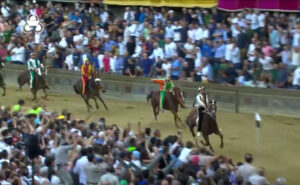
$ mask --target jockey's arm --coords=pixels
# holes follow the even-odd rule
[[[160,79],[151,79],[151,81],[155,83],[160,84],[164,83],[164,80]]]

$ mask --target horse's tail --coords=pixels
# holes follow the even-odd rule
[[[153,90],[152,92],[151,90],[150,94],[148,94],[146,98],[147,100],[148,103],[149,101],[152,97]]]
[[[17,79],[18,84],[20,85],[22,82],[22,75],[20,74]]]

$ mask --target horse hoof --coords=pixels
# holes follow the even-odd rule
[[[223,148],[224,146],[223,142],[220,146],[220,148]]]
[[[5,96],[7,94],[2,94],[2,96]]]

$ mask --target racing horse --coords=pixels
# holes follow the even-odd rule
[[[19,86],[19,90],[21,91],[23,86],[26,84],[30,85],[30,73],[29,71],[25,71],[19,75],[17,79],[18,84]],[[41,64],[40,68],[41,72],[43,78],[45,79],[47,75],[47,68],[43,65]]]
[[[222,149],[224,145],[223,140],[223,135],[218,127],[216,119],[216,109],[217,111],[216,103],[213,99],[209,104],[208,107],[208,111],[202,116],[204,116],[202,122],[201,131],[205,142],[201,141],[202,144],[206,146],[209,146],[212,151],[213,151],[213,148],[209,140],[209,135],[214,134],[218,135],[220,138],[221,142],[220,146]],[[193,137],[195,138],[194,126],[195,127],[199,126],[198,125],[198,120],[199,118],[197,109],[194,109],[188,116],[186,120],[186,124],[187,124],[191,132]]]
[[[168,110],[173,114],[176,128],[179,128],[177,121],[178,121],[182,124],[181,125],[183,129],[185,127],[181,119],[178,115],[178,109],[180,104],[183,109],[184,105],[184,97],[182,92],[179,87],[175,87],[174,86],[173,91],[167,93],[165,98],[164,105],[164,109]],[[160,99],[160,91],[154,91],[147,95],[147,100],[148,102],[151,98],[151,104],[152,106],[155,119],[156,120],[159,113]]]
[[[47,70],[42,64],[40,65],[41,75],[36,74],[36,77],[33,83],[33,87],[31,90],[31,91],[33,95],[33,99],[32,101],[36,100],[36,95],[39,90],[42,89],[44,93],[44,97],[42,98],[46,99],[47,97],[47,91],[45,90],[49,89],[49,86],[47,84],[45,79],[47,74]],[[19,89],[20,91],[22,90],[22,86],[27,83],[29,86],[30,84],[30,73],[29,71],[25,71],[19,75],[17,79],[17,81],[19,85]]]
[[[99,109],[99,106],[96,99],[97,98],[101,101],[107,111],[108,109],[108,108],[105,103],[100,94],[99,90],[104,93],[105,93],[105,89],[101,84],[101,79],[98,73],[96,73],[96,74],[92,76],[92,79],[88,81],[87,90],[86,89],[86,94],[82,94],[83,88],[82,80],[81,79],[76,82],[73,86],[75,93],[81,96],[86,104],[87,105],[87,109],[89,112],[91,107],[92,109],[92,107],[89,103],[89,99],[94,99],[95,103],[97,109]]]
[[[3,91],[2,97],[3,96],[7,95],[6,94],[6,89],[5,85],[6,85],[4,81],[2,73],[0,73],[0,87],[2,87]],[[0,71],[3,67],[4,68],[5,65],[3,61],[0,59]]]

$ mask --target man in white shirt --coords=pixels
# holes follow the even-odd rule
[[[191,152],[194,145],[193,144],[191,141],[187,141],[186,145],[187,146],[182,149],[180,154],[175,165],[175,168],[177,168],[188,162],[188,158]]]
[[[165,21],[163,16],[162,13],[158,12],[159,11],[154,10],[154,22],[153,23],[154,27],[157,27],[158,21],[162,21],[161,22],[164,26]]]
[[[165,38],[173,38],[174,32],[173,27],[172,29],[172,25],[170,21],[167,21],[167,24],[165,28]]]
[[[7,18],[10,16],[10,8],[5,4],[7,3],[3,2],[1,4],[1,12],[4,17]]]
[[[171,72],[172,64],[170,61],[171,60],[164,60],[166,61],[162,64],[162,68],[165,73],[165,76],[171,76]]]
[[[171,59],[176,53],[177,51],[177,47],[175,43],[173,42],[171,38],[167,38],[166,41],[166,43],[164,47],[165,55],[165,56],[167,59]]]
[[[105,11],[104,10],[103,8],[100,8],[100,18],[102,23],[106,23],[107,22],[109,18],[109,14]]]
[[[233,44],[231,39],[228,39],[225,46],[226,47],[225,52],[225,59],[229,61],[231,58],[231,51],[233,47]]]
[[[65,67],[69,70],[74,70],[74,65],[73,54],[70,52],[68,52],[66,57],[65,60]]]
[[[270,185],[270,184],[266,178],[264,177],[265,169],[261,167],[257,169],[257,173],[256,173],[249,177],[248,182],[252,185]]]
[[[252,13],[251,16],[251,28],[252,30],[256,30],[258,27],[258,11],[256,11]]]
[[[245,153],[244,160],[245,158],[245,163],[242,165],[238,167],[238,170],[237,175],[242,181],[242,185],[247,185],[248,180],[250,176],[254,175],[256,171],[254,166],[251,164],[253,160],[252,154],[248,153],[246,155]]]
[[[164,59],[164,53],[162,49],[158,47],[158,43],[156,41],[154,44],[154,49],[150,57],[148,57],[156,62],[158,61],[158,57],[161,57],[159,58]]]
[[[255,52],[256,54],[255,49],[256,51],[256,39],[254,38],[250,39],[252,40],[252,43],[249,45],[247,54],[248,58],[248,59],[250,62],[254,62],[254,61],[256,57],[255,54],[256,56]]]
[[[124,21],[125,19],[128,24],[130,21],[135,19],[134,11],[132,11],[130,7],[126,7],[123,18],[124,18]]]
[[[241,62],[240,57],[240,49],[238,48],[236,43],[233,43],[232,50],[231,48],[230,55],[230,61],[232,61],[235,66],[236,69],[240,69],[241,65],[240,67]]]
[[[196,39],[196,31],[198,31],[194,28],[193,24],[190,24],[189,26],[188,35],[188,39],[189,37],[192,41],[192,43],[195,43]]]
[[[19,43],[18,42],[16,47],[12,49],[11,54],[12,62],[15,64],[24,64],[25,60],[25,46],[24,48],[23,44]]]
[[[272,58],[267,56],[266,56],[262,51],[261,56],[259,59],[259,63],[261,63],[263,70],[268,71],[270,71],[273,67],[273,60]]]
[[[182,27],[183,26],[179,25],[178,21],[175,21],[173,26],[172,26],[174,34],[173,33],[173,38],[175,42],[180,42],[181,40],[181,33]]]
[[[300,90],[300,65],[299,65],[294,72],[292,85],[293,85],[294,88]]]
[[[260,11],[258,18],[258,24],[259,28],[264,28],[265,26],[265,16],[266,18],[265,13],[261,12]]]
[[[196,29],[195,38],[197,45],[199,45],[201,40],[202,40],[203,36],[203,30],[200,26],[200,24],[196,24],[195,29]]]
[[[79,175],[79,181],[80,185],[86,185],[87,183],[87,178],[85,168],[89,163],[88,159],[86,155],[87,155],[87,149],[81,149],[81,156],[76,162],[75,166],[73,170],[74,173]]]

